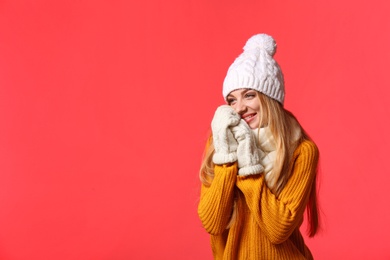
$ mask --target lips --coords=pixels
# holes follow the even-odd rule
[[[250,114],[246,114],[242,116],[242,119],[247,123],[248,123],[254,119],[256,115],[256,113],[252,113]]]

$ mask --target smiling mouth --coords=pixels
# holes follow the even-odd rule
[[[252,114],[250,114],[245,116],[245,117],[242,118],[247,122],[251,121],[256,115],[256,113]]]

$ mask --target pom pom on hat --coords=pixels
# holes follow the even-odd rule
[[[276,43],[272,37],[268,35],[264,34],[253,35],[250,39],[248,39],[244,47],[244,51],[249,51],[258,49],[262,49],[266,51],[270,56],[274,56],[276,49]]]
[[[284,103],[284,81],[282,72],[279,66],[273,58],[276,51],[276,42],[272,37],[266,34],[257,34],[248,39],[244,47],[244,52],[238,56],[231,66],[229,68],[223,84],[223,94],[225,101],[230,92],[238,89],[247,88],[256,90],[276,100],[282,104]]]

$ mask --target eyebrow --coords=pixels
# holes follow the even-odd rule
[[[241,94],[239,95],[243,95],[247,93],[248,92],[253,90],[254,92],[254,89],[248,89],[250,88],[246,89],[243,89],[243,91],[239,93]],[[231,97],[234,98],[236,97],[231,94],[228,94],[227,98]]]

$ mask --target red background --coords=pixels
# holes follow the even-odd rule
[[[323,212],[323,232],[316,238],[307,240],[316,259],[389,259],[390,210],[389,203],[389,102],[390,34],[389,5],[386,0],[357,1],[249,1],[182,0],[122,1],[82,0],[64,1],[8,1],[0,1],[0,259],[212,259],[208,236],[202,228],[196,211],[199,192],[198,169],[204,144],[215,107],[223,103],[221,85],[227,69],[251,35],[264,32],[273,35],[279,45],[276,57],[285,74],[287,94],[285,106],[295,114],[317,143],[321,152],[320,199]]]

